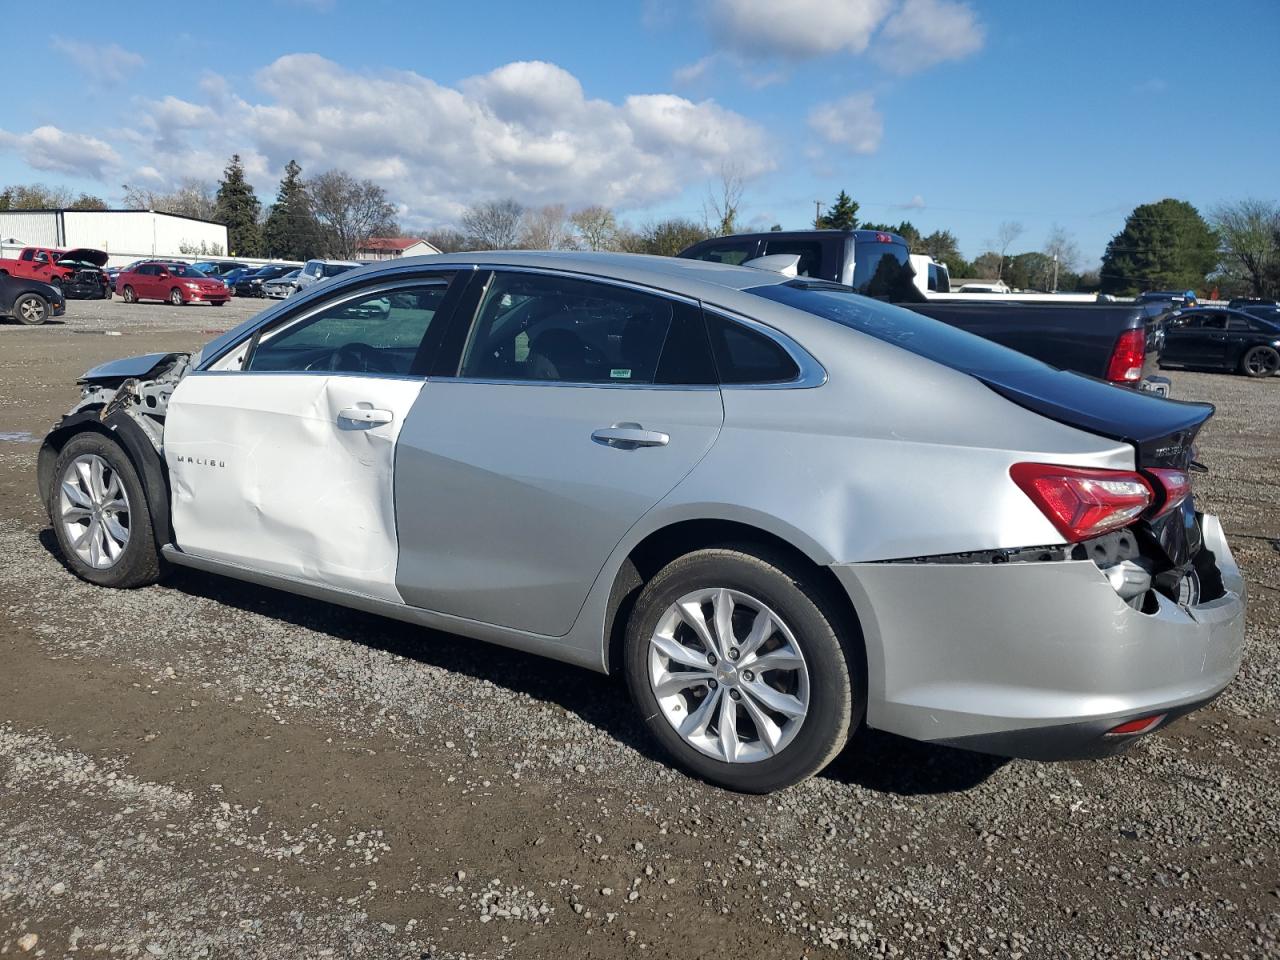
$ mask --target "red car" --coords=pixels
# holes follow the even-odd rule
[[[223,306],[230,297],[230,291],[224,282],[209,277],[187,264],[151,261],[133,265],[117,277],[116,288],[126,301],[132,303],[144,299],[167,301],[175,306],[193,303],[211,303],[217,306]]]

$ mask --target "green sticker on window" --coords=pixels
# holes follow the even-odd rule
[[[610,377],[613,379],[630,379],[632,375],[632,370],[629,368],[612,368],[610,371]]]

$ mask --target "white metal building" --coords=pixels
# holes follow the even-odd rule
[[[13,256],[18,248],[29,245],[69,248],[83,247],[103,250],[110,255],[109,266],[122,266],[144,257],[198,258],[201,245],[206,253],[228,254],[228,229],[222,224],[154,211],[120,210],[94,211],[57,210],[0,211],[0,257]],[[187,254],[181,252],[184,246],[193,251]]]

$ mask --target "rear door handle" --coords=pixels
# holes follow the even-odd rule
[[[597,429],[590,435],[593,441],[613,448],[629,450],[644,447],[665,446],[670,442],[669,434],[644,429],[640,424],[626,422],[616,424],[608,428]]]
[[[349,421],[357,424],[374,426],[390,423],[394,420],[394,413],[390,410],[362,407],[349,407],[340,411],[338,415],[339,419]]]

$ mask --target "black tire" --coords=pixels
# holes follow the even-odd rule
[[[21,325],[40,325],[46,322],[50,315],[50,305],[40,294],[28,293],[19,296],[14,302],[12,314]]]
[[[141,587],[157,582],[163,571],[162,562],[156,545],[143,486],[131,461],[119,444],[98,432],[88,431],[73,436],[61,450],[55,464],[52,487],[47,493],[46,508],[65,563],[78,577],[101,586],[124,589]],[[61,518],[62,483],[73,462],[83,455],[94,455],[104,460],[123,486],[128,502],[128,541],[120,555],[110,567],[96,568],[82,559],[70,541],[66,523]]]
[[[1240,372],[1249,377],[1262,378],[1275,375],[1280,368],[1280,353],[1270,346],[1260,345],[1252,348],[1245,352],[1240,361]]]
[[[131,285],[125,285],[122,292],[122,295],[125,302],[131,304],[136,303],[138,298],[134,289]]]
[[[812,573],[782,553],[760,548],[727,546],[699,550],[672,561],[650,580],[640,592],[627,624],[623,659],[628,689],[650,731],[681,768],[701,779],[739,792],[766,793],[796,784],[819,772],[838,755],[861,719],[865,706],[861,643],[855,625],[844,623],[837,605]],[[753,762],[730,762],[712,757],[689,744],[668,721],[651,686],[649,676],[649,640],[667,609],[685,594],[715,586],[737,591],[763,602],[787,624],[805,660],[809,681],[809,708],[794,738],[773,756]]]
[[[175,287],[171,289],[168,300],[169,303],[174,306],[185,306],[186,302],[179,288]]]

